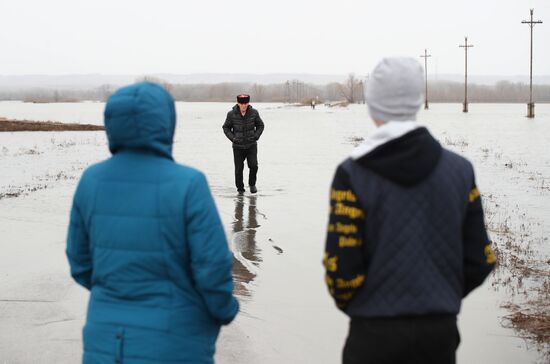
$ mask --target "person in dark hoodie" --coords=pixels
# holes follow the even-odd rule
[[[71,211],[66,250],[73,279],[90,291],[86,324],[83,331],[83,363],[123,363],[127,364],[162,363],[213,363],[215,345],[221,326],[229,324],[237,314],[239,305],[233,294],[232,270],[233,260],[218,213],[204,174],[193,168],[178,164],[173,160],[172,149],[176,118],[174,100],[160,85],[146,82],[121,88],[110,97],[105,108],[105,125],[111,157],[86,169],[78,184]]]
[[[243,179],[244,161],[247,160],[249,171],[249,177],[248,182],[251,193],[256,193],[257,189],[256,185],[258,168],[257,151],[257,143],[264,129],[264,124],[257,110],[250,105],[250,96],[246,94],[237,95],[237,104],[228,113],[222,128],[227,138],[232,142],[235,171],[235,184],[240,195],[245,192]]]
[[[350,327],[343,353],[343,363],[431,363],[438,364],[455,363],[455,353],[460,341],[456,320],[463,298],[483,282],[497,261],[486,231],[480,193],[476,185],[472,164],[464,158],[442,147],[426,128],[416,122],[416,114],[423,100],[423,68],[413,58],[385,58],[375,67],[368,82],[366,97],[370,115],[378,128],[337,167],[330,191],[330,212],[324,257],[325,281],[337,307],[350,317]]]

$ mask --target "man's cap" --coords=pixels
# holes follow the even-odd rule
[[[241,94],[237,96],[237,102],[240,104],[245,104],[250,102],[250,95],[246,94]]]
[[[423,88],[424,84],[424,72],[422,67],[416,59],[410,58],[385,58],[380,61],[371,74],[367,83],[366,94],[366,100],[369,110],[371,116],[374,120],[382,122],[393,121],[408,121],[416,119],[416,114],[423,101],[424,92]]]

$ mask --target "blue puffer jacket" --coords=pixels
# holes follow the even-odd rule
[[[87,319],[83,334],[84,346],[83,363],[115,363],[134,364],[157,363],[212,363],[216,340],[221,325],[230,323],[238,312],[238,304],[232,293],[233,287],[231,271],[233,261],[218,214],[204,175],[195,169],[176,164],[172,159],[171,152],[176,119],[174,101],[164,89],[152,83],[141,83],[120,89],[108,101],[105,111],[105,125],[112,157],[87,169],[81,178],[74,197],[67,242],[67,253],[73,279],[91,291]]]

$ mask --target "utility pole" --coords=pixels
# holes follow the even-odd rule
[[[424,58],[425,64],[425,105],[424,109],[429,109],[428,98],[428,89],[427,72],[428,74],[427,67],[427,58],[432,56],[427,54],[427,49],[425,49],[425,51],[424,55],[419,56],[422,58]]]
[[[364,84],[363,80],[360,80],[359,83],[359,88],[361,92],[361,102],[359,102],[363,104],[365,103],[364,100]]]
[[[461,47],[465,49],[465,94],[463,106],[463,112],[467,113],[468,111],[467,89],[467,72],[468,56],[467,58],[468,52],[468,48],[474,46],[470,44],[468,44],[468,39],[469,38],[465,37],[465,44],[463,45],[459,45],[459,47]]]
[[[290,105],[290,83],[287,79],[286,84],[286,100]]]
[[[525,20],[520,23],[525,24],[529,24],[530,28],[530,91],[528,107],[528,111],[527,118],[534,118],[535,114],[534,113],[534,103],[532,99],[532,79],[533,57],[533,28],[535,24],[542,24],[543,22],[539,20],[537,21],[533,21],[533,17],[534,9],[530,9],[530,21],[525,21]]]

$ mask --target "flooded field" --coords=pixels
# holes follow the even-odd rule
[[[328,191],[335,167],[363,138],[374,130],[364,105],[353,105],[347,108],[295,107],[278,104],[255,104],[267,126],[258,147],[258,195],[237,196],[233,183],[233,158],[230,144],[220,129],[231,103],[177,103],[178,121],[174,151],[176,161],[196,167],[205,172],[218,206],[235,259],[234,277],[242,310],[234,323],[222,331],[216,356],[217,363],[338,363],[347,330],[347,318],[335,308],[324,285],[321,262],[327,217]],[[458,363],[543,363],[548,361],[548,328],[542,323],[538,332],[524,322],[537,324],[537,318],[549,314],[550,290],[550,155],[547,150],[550,133],[550,105],[537,105],[537,119],[524,118],[525,105],[470,105],[470,113],[462,114],[461,105],[432,104],[430,110],[420,112],[419,118],[445,146],[468,157],[476,168],[477,182],[484,199],[488,227],[500,254],[500,267],[484,284],[465,299],[459,321],[462,340],[458,352]],[[109,156],[103,131],[80,132],[34,132],[0,133],[0,340],[0,363],[76,363],[81,355],[81,329],[86,309],[87,293],[70,280],[64,253],[65,236],[72,193],[83,168]],[[0,102],[0,118],[102,124],[102,103],[40,104]]]

